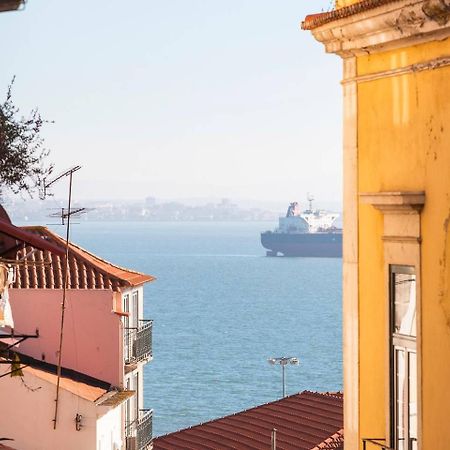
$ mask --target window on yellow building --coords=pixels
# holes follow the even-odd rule
[[[391,266],[390,275],[390,305],[391,311],[390,315],[391,329],[391,365],[390,369],[391,383],[391,435],[393,439],[392,446],[397,450],[414,450],[418,449],[417,434],[418,413],[417,406],[417,365],[416,342],[416,275],[413,267],[407,266]]]

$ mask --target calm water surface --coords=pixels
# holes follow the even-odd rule
[[[267,358],[274,356],[298,356],[302,364],[287,368],[287,391],[292,394],[305,389],[322,391],[342,389],[341,308],[341,259],[299,258],[267,258],[259,242],[259,232],[276,226],[272,223],[96,223],[84,222],[73,227],[72,240],[111,262],[154,275],[158,279],[145,287],[145,318],[154,319],[154,360],[145,367],[145,407],[154,409],[154,434],[159,435],[277,399],[281,394],[281,370],[267,363]],[[65,230],[55,229],[61,235]]]

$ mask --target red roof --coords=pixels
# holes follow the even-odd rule
[[[23,5],[24,0],[0,0],[0,12],[10,11],[17,10],[22,3]]]
[[[14,249],[13,253],[8,254],[10,258],[19,260],[28,255],[18,267],[13,288],[32,288],[59,289],[63,287],[64,278],[63,274],[64,270],[65,240],[45,227],[36,226],[22,228],[26,234],[34,236],[35,241],[44,242],[56,248],[58,252],[51,250],[36,250],[35,244],[22,248]],[[114,291],[119,291],[123,288],[137,286],[155,280],[152,276],[120,267],[102,259],[74,244],[69,243],[68,284],[68,289],[110,289]]]
[[[277,429],[277,450],[298,450],[343,449],[343,397],[341,393],[317,393],[306,391],[260,406],[163,436],[153,439],[153,450],[224,450],[228,449],[241,450],[258,450],[270,448],[272,429]]]
[[[108,389],[91,384],[85,381],[83,382],[67,376],[60,376],[60,387],[65,390],[74,394],[81,398],[94,402],[108,392]],[[37,367],[28,366],[28,367],[23,368],[23,373],[32,375],[48,382],[56,386],[58,378],[56,373]]]
[[[301,27],[305,30],[311,30],[331,22],[351,16],[386,4],[393,3],[401,0],[363,0],[354,4],[344,7],[327,12],[308,15],[302,23]]]
[[[40,236],[30,233],[14,225],[8,220],[0,216],[0,256],[21,244],[28,244],[38,249],[51,251],[60,256],[64,256],[64,250],[57,246],[47,241]]]
[[[118,406],[129,398],[135,395],[135,391],[127,390],[119,390],[108,383],[94,378],[88,375],[66,368],[61,368],[60,384],[60,388],[88,401],[95,403],[96,405],[112,407]],[[25,375],[30,375],[38,378],[56,386],[58,381],[57,370],[57,366],[33,358],[23,354],[18,354],[20,361],[23,365],[22,370]],[[1,361],[7,361],[3,358],[0,358]]]

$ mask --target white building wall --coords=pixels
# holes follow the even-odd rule
[[[106,408],[98,407],[99,413],[104,413],[101,411],[105,408],[106,412],[97,420],[97,450],[120,450],[123,444],[122,427],[122,416],[121,407],[120,406],[108,411]]]
[[[136,394],[125,402],[122,407],[122,413],[124,424],[127,420],[126,415],[128,410],[128,421],[132,422],[139,418],[139,410],[144,409],[144,379],[143,368],[146,362],[138,362],[134,370],[124,375],[124,388],[137,392]],[[128,327],[137,327],[143,324],[138,321],[149,318],[144,316],[144,291],[143,286],[123,290],[122,298],[124,311],[128,310],[130,314],[128,320],[124,318],[122,321],[124,328],[128,322]],[[133,301],[133,295],[137,294],[137,303]],[[128,295],[128,301],[124,300]],[[126,306],[128,303],[128,309]]]

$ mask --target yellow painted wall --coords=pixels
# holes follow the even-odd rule
[[[425,190],[426,200],[422,216],[422,350],[422,398],[423,450],[450,449],[450,247],[450,66],[366,82],[358,84],[358,188],[360,192]],[[386,347],[387,322],[386,279],[383,266],[382,215],[371,206],[361,205],[359,210],[360,344],[360,437],[385,437],[386,423]],[[450,39],[358,58],[358,74],[363,75],[406,66],[441,56],[450,55]]]

